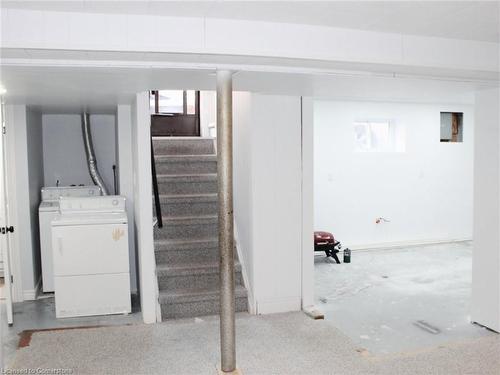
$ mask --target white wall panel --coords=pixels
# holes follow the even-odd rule
[[[153,323],[157,321],[158,291],[156,277],[156,262],[155,262],[152,220],[153,216],[152,205],[152,184],[150,144],[150,123],[149,100],[148,91],[137,94],[136,99],[132,105],[132,147],[134,190],[134,219],[138,265],[141,309],[144,323]]]
[[[255,276],[255,269],[253,213],[253,196],[252,191],[253,183],[251,146],[252,132],[252,94],[247,92],[235,92],[233,95],[233,179],[235,236],[239,258],[243,269],[243,275],[246,287],[249,294],[249,309],[251,313],[255,313],[255,300],[254,296]],[[208,99],[215,98],[215,92],[202,92]]]
[[[83,141],[81,125],[81,114],[44,114],[42,118],[44,139],[44,162],[45,186],[55,186],[58,179],[61,186],[75,184],[93,185],[88,169]],[[108,190],[113,192],[113,173],[112,166],[117,164],[116,159],[116,117],[112,115],[95,115],[90,115],[90,122],[98,168]]]
[[[41,262],[39,232],[39,220],[38,209],[41,199],[41,189],[44,185],[43,145],[42,113],[31,108],[27,108],[26,122],[27,130],[28,175],[29,189],[29,195],[31,234],[31,245],[33,268],[32,272],[35,284],[31,296],[29,291],[25,291],[25,296],[36,298],[37,289],[41,287],[40,283],[41,279]]]
[[[396,34],[382,33],[315,26],[236,20],[206,19],[206,52],[246,55],[254,55],[297,58],[355,60],[372,60],[401,61],[401,36]],[[229,36],[227,30],[231,30]]]
[[[500,152],[500,118],[499,107],[500,95],[498,89],[479,91],[476,96],[475,120],[476,124],[476,141],[474,167],[474,246],[472,276],[472,289],[471,320],[496,331],[500,333],[500,198]]]
[[[315,230],[331,231],[346,247],[376,247],[396,244],[468,239],[472,238],[474,114],[471,106],[457,105],[316,101],[314,109],[315,132],[314,157],[314,186]],[[406,152],[355,152],[353,123],[361,120],[388,120],[405,134]],[[441,111],[464,112],[464,143],[440,143],[440,115]],[[384,217],[391,222],[374,223],[378,217]]]
[[[403,58],[403,62],[407,64],[415,64],[448,68],[485,70],[498,71],[499,58],[498,55],[499,49],[498,44],[489,42],[471,41],[455,39],[437,38],[432,38],[420,36],[404,35],[402,39]]]
[[[235,145],[234,150],[236,165],[241,168],[244,164],[246,168],[235,174],[235,216],[240,238],[244,241],[243,252],[246,270],[249,274],[250,288],[254,299],[257,313],[261,314],[300,310],[302,299],[301,269],[302,263],[302,207],[301,184],[301,110],[300,97],[252,94],[250,110],[245,109],[251,118],[246,123],[246,129],[240,128],[242,108],[235,101]]]
[[[137,292],[137,261],[135,241],[134,214],[134,193],[132,143],[133,145],[132,134],[132,113],[130,105],[117,105],[116,140],[118,168],[117,169],[119,194],[126,197],[126,206],[129,228],[128,232],[129,240],[129,253],[131,292]]]
[[[71,24],[71,17],[64,13],[54,12],[44,12],[43,17],[43,26],[41,31],[41,35],[44,41],[50,41],[50,45],[54,45],[54,48],[62,48],[66,47],[70,44],[71,40],[70,26]]]
[[[78,13],[4,9],[2,13],[2,47],[13,48],[61,48],[69,50],[128,51],[215,54],[231,54],[249,56],[315,59],[344,62],[376,63],[428,68],[432,66],[469,70],[498,71],[498,43],[492,43],[430,37],[416,37],[407,35],[308,25],[208,18],[168,17],[149,15]]]
[[[8,193],[9,205],[9,213],[10,225],[14,226],[15,230],[11,235],[12,271],[14,278],[13,298],[15,302],[35,299],[40,279],[40,260],[38,240],[38,207],[40,194],[39,190],[43,184],[42,140],[41,115],[23,105],[7,105],[5,109],[6,115]]]

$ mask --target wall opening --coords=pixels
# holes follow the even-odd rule
[[[483,332],[468,321],[472,262],[473,151],[474,119],[471,115],[473,107],[465,104],[449,105],[447,115],[439,117],[444,104],[434,103],[320,99],[314,101],[313,182],[315,251],[314,262],[314,303],[327,319],[357,344],[375,353],[388,353],[402,350],[414,350],[444,342],[451,335],[462,338],[473,337]],[[436,133],[444,118],[449,126],[449,141],[462,142],[462,148],[444,147],[436,141]],[[463,136],[463,126],[470,130]]]
[[[463,113],[459,112],[440,112],[440,142],[444,142],[459,143],[463,142]]]

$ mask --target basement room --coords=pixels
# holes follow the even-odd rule
[[[0,373],[231,375],[376,375],[498,375],[500,367],[500,2],[494,1],[50,1],[0,1]]]
[[[329,322],[336,326],[365,350],[386,355],[400,349],[415,350],[457,339],[470,339],[492,335],[492,331],[471,322],[472,261],[475,245],[473,240],[475,116],[473,87],[437,80],[417,83],[402,79],[379,87],[376,93],[359,84],[358,99],[314,99],[314,207],[315,253],[315,304]],[[415,86],[426,87],[425,96]],[[370,84],[377,87],[377,79],[372,79]]]

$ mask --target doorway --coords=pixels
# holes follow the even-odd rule
[[[169,136],[200,137],[200,91],[190,90],[152,90],[150,94],[151,122],[151,135],[156,137],[161,136]]]
[[[404,350],[415,350],[452,340],[479,337],[490,333],[469,321],[473,246],[472,235],[474,107],[468,103],[451,104],[357,100],[324,100],[314,101],[314,231],[330,232],[341,245],[338,255],[340,264],[323,252],[314,253],[315,305],[324,312],[325,319],[345,333],[360,347],[375,353],[389,353]],[[440,142],[441,112],[463,112],[462,142]],[[350,264],[343,259],[346,247],[351,250]]]

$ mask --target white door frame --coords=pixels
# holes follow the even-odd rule
[[[7,162],[6,164],[7,151],[6,153],[5,119],[4,104],[3,97],[0,97],[0,194],[0,210],[2,210],[0,217],[0,227],[2,227],[2,231],[0,235],[0,250],[2,254],[4,285],[4,293],[7,321],[8,325],[12,325],[13,323],[12,287],[11,282],[12,280],[10,243],[11,237],[10,233],[5,229],[12,224],[9,222],[8,189],[8,175],[6,170]]]
[[[8,195],[7,206],[9,222],[14,228],[18,228],[18,209],[17,205],[18,199],[16,185],[16,160],[19,153],[16,146],[16,132],[15,120],[17,115],[26,114],[26,105],[13,105],[5,104],[4,109],[6,131],[5,138],[5,150],[6,154],[5,163],[5,173],[7,180],[7,187]],[[19,238],[20,234],[17,229],[10,236],[10,255],[11,275],[13,276],[12,291],[12,296],[13,302],[20,302],[24,301],[22,280],[21,259],[20,255]]]
[[[151,164],[150,123],[149,92],[142,92],[137,94],[132,107],[132,151],[134,174],[134,216],[136,235],[139,284],[141,310],[144,323],[156,323],[161,317],[158,299],[158,289],[156,273],[156,263],[154,255],[153,215],[152,204],[152,179]]]
[[[314,204],[313,195],[314,191],[313,170],[314,166],[313,143],[314,118],[313,117],[313,97],[301,97],[301,116],[302,140],[301,144],[302,162],[302,226],[302,269],[301,280],[302,308],[303,310],[314,305],[314,246],[313,242],[314,222]]]

